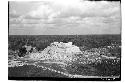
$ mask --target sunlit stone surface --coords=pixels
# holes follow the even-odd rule
[[[42,51],[40,52],[42,53],[33,53],[29,55],[30,58],[34,60],[43,59],[49,59],[57,61],[61,60],[59,61],[71,61],[75,58],[75,54],[81,54],[82,53],[79,48],[80,47],[78,47],[74,45],[72,45],[72,42],[67,43],[59,42],[61,43],[57,42],[53,42],[55,43],[51,43],[50,46],[49,46]]]

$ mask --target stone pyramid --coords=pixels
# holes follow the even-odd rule
[[[51,46],[49,46],[42,51],[40,52],[42,53],[34,53],[30,54],[30,58],[34,59],[35,60],[44,59],[56,61],[72,61],[76,59],[75,55],[77,54],[81,54],[82,53],[79,48],[80,47],[78,47],[74,45],[72,45],[72,42],[65,43],[61,42],[54,42],[49,45]]]

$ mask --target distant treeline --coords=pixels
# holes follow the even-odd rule
[[[18,50],[20,48],[24,45],[30,45],[37,48],[37,50],[42,50],[48,46],[51,44],[49,43],[56,42],[73,42],[74,45],[81,47],[85,47],[87,49],[96,48],[106,46],[113,44],[117,44],[121,45],[121,35],[9,35],[8,40],[8,49],[14,50]]]

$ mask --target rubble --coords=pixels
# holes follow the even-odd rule
[[[76,59],[75,56],[75,54],[81,54],[82,53],[79,48],[80,47],[78,47],[74,45],[72,45],[72,42],[65,43],[61,42],[54,42],[49,45],[51,46],[49,46],[42,51],[40,52],[42,53],[32,53],[29,55],[31,59],[37,60],[40,59],[44,59],[42,60],[49,59],[47,60],[51,59],[49,60],[60,61],[72,61]]]
[[[24,55],[26,56],[20,57],[16,57],[21,60],[26,60],[41,61],[41,60],[45,62],[56,63],[65,64],[69,63],[70,65],[70,62],[75,63],[86,64],[97,63],[101,63],[102,59],[117,59],[117,57],[113,57],[109,56],[109,57],[107,56],[108,50],[105,48],[93,48],[88,50],[82,51],[79,49],[80,48],[72,44],[72,42],[65,43],[61,42],[54,42],[52,43],[42,51],[38,52],[36,51],[35,53],[35,51],[31,53],[27,54]],[[9,56],[11,60],[15,58],[16,56],[17,55],[13,56],[15,55],[11,55]]]

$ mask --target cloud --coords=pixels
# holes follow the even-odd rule
[[[24,29],[27,27],[31,27],[32,29],[30,30],[34,30],[37,32],[38,29],[45,34],[65,34],[69,32],[69,33],[74,34],[72,33],[82,34],[86,34],[93,33],[93,34],[97,33],[101,34],[102,33],[120,33],[121,23],[120,6],[120,2],[116,2],[100,1],[95,2],[78,0],[68,0],[67,2],[58,0],[54,0],[50,1],[51,0],[43,1],[39,3],[35,3],[33,4],[38,4],[38,6],[34,8],[30,11],[22,14],[18,14],[16,10],[11,11],[9,14],[10,14],[10,18],[9,21],[11,28],[12,28],[11,24],[12,26],[13,24],[15,28],[17,24],[17,28],[21,27],[25,27]],[[34,27],[34,29],[32,28]],[[37,30],[36,29],[37,27]],[[44,31],[41,31],[42,30]],[[56,32],[58,33],[55,33]]]
[[[59,16],[64,17],[68,17],[72,15],[73,16],[89,17],[101,16],[99,17],[104,16],[102,17],[110,16],[114,14],[118,14],[120,10],[120,4],[115,2],[100,2],[102,1],[97,2],[85,1],[81,2],[77,2],[76,4],[72,5],[72,4],[68,7],[66,7],[65,11],[64,9],[61,15]]]
[[[35,9],[24,15],[23,16],[24,19],[35,19],[39,20],[42,19],[47,20],[52,22],[54,19],[58,18],[62,19],[60,18],[78,17],[82,18],[89,17],[109,17],[113,15],[120,15],[120,4],[121,3],[117,2],[118,3],[114,2],[101,1],[97,2],[85,1],[77,0],[73,0],[72,2],[69,0],[67,0],[71,2],[65,2],[65,4],[62,0],[62,2],[55,0],[51,0],[56,2],[46,3],[41,2],[42,4]],[[14,10],[12,14],[16,16],[17,15],[19,14],[16,14],[16,10],[15,12]],[[11,16],[11,13],[10,14]]]
[[[49,4],[43,4],[41,5],[37,8],[37,9],[30,12],[25,16],[29,17],[28,16],[32,18],[36,18],[45,19],[51,19],[55,17],[59,14],[61,13],[58,11],[56,11],[52,8],[51,7]]]
[[[14,10],[9,10],[9,18],[18,18],[20,15]]]

